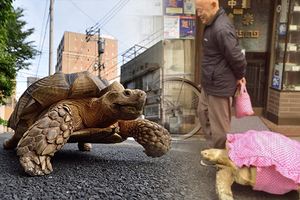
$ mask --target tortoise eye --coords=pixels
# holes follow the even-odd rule
[[[125,90],[124,93],[125,96],[130,96],[131,94],[132,93],[128,90]]]

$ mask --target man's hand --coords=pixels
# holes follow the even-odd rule
[[[241,78],[243,79],[237,80],[237,86],[241,85],[243,83],[245,85],[246,85],[246,81],[245,77]]]

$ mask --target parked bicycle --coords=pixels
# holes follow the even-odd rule
[[[162,111],[162,115],[161,123],[170,133],[173,140],[182,140],[192,136],[196,133],[201,129],[201,125],[199,120],[197,116],[197,108],[200,96],[201,91],[199,87],[195,84],[187,79],[176,77],[171,77],[163,79],[161,99]]]

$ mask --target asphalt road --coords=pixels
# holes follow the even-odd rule
[[[0,141],[1,145],[0,150],[0,200],[11,199],[48,199],[101,199],[116,200],[120,199],[141,200],[145,199],[158,200],[170,199],[179,200],[218,200],[217,196],[215,192],[215,168],[203,167],[199,165],[201,158],[199,152],[204,148],[205,143],[201,137],[195,136],[187,140],[176,142],[172,142],[172,148],[167,155],[155,159],[147,157],[143,152],[143,147],[134,141],[128,140],[119,144],[94,144],[91,152],[82,152],[78,150],[76,144],[67,144],[55,154],[51,161],[54,170],[51,174],[40,177],[31,177],[26,174],[18,163],[18,158],[16,155],[16,150],[4,150],[2,146],[4,139],[8,137],[11,133],[0,134]],[[251,187],[234,184],[232,188],[235,200],[298,200],[298,194],[295,190],[282,196],[268,194],[263,192],[253,191]]]

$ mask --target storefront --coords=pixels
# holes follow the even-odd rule
[[[269,80],[270,86],[268,98],[267,117],[270,121],[280,125],[300,125],[300,0],[277,0],[275,3],[273,31],[272,37],[271,56],[270,62],[271,66]]]
[[[247,62],[247,90],[251,97],[253,108],[254,106],[255,115],[262,116],[279,125],[300,125],[300,0],[227,0],[225,1],[220,1],[220,6],[223,7],[235,27],[241,48],[245,51]],[[196,66],[200,66],[195,79],[200,81],[201,65],[201,34],[204,27],[197,18],[196,36],[196,54]]]

